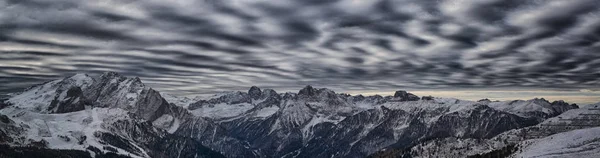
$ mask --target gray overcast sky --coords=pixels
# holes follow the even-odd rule
[[[582,96],[596,96],[600,83],[600,1],[596,0],[203,0],[0,0],[0,93],[14,92],[37,83],[78,73],[98,74],[105,71],[114,71],[125,75],[141,77],[145,83],[164,92],[188,95],[233,90],[245,90],[252,85],[284,91],[295,91],[308,84],[320,87],[327,87],[340,92],[385,92],[397,89],[429,90],[480,89],[503,89],[546,90],[576,92]]]

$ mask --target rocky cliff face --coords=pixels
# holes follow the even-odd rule
[[[159,92],[144,85],[139,78],[128,78],[115,73],[107,73],[96,77],[81,74],[35,86],[2,102],[0,114],[7,116],[0,124],[0,143],[15,147],[32,146],[60,150],[64,149],[85,151],[93,156],[111,153],[135,157],[214,157],[218,156],[235,157],[365,157],[381,150],[410,149],[420,144],[452,138],[468,140],[491,139],[511,130],[525,128],[577,107],[560,101],[551,103],[540,99],[521,101],[493,102],[486,100],[475,102],[448,98],[420,97],[405,91],[398,91],[392,96],[370,96],[339,94],[329,89],[307,86],[296,93],[278,93],[274,90],[252,87],[246,92],[227,92],[193,102],[188,105],[181,105],[191,100],[171,100],[178,97],[168,97],[167,101]]]

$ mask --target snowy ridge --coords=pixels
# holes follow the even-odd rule
[[[556,134],[540,139],[521,142],[518,147],[523,148],[510,157],[518,158],[523,157],[529,157],[533,158],[538,157],[572,157],[589,158],[600,157],[600,127],[582,129]]]
[[[536,99],[526,100],[503,101],[499,102],[489,102],[488,105],[493,108],[504,111],[521,116],[526,117],[530,117],[542,114],[546,117],[552,117],[557,115],[563,112],[577,107],[577,105],[573,104],[570,105],[561,100],[552,102],[552,103],[548,101],[543,98],[534,98]]]
[[[19,107],[28,109],[34,111],[45,113],[49,113],[51,112],[48,108],[54,99],[65,99],[66,94],[68,89],[72,87],[79,87],[82,89],[86,89],[94,83],[94,79],[86,74],[76,74],[76,75],[59,80],[57,80],[34,86],[29,88],[23,92],[16,94],[7,100],[7,102]]]

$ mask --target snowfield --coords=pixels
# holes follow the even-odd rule
[[[22,133],[17,136],[26,138],[22,139],[15,138],[15,140],[21,140],[12,145],[20,145],[43,141],[48,142],[47,146],[52,149],[68,149],[85,150],[89,146],[101,147],[106,146],[111,146],[101,143],[94,135],[95,132],[111,132],[102,127],[110,126],[115,121],[131,119],[127,114],[127,111],[117,108],[96,108],[80,111],[62,114],[42,114],[28,111],[24,111],[17,108],[10,107],[0,110],[0,114],[9,116],[17,125],[23,129]],[[113,146],[113,148],[118,149],[118,153],[124,155],[131,155],[137,157],[133,154],[119,148]],[[100,148],[101,151],[108,152],[105,148]]]
[[[541,139],[525,141],[519,144],[522,149],[517,153],[510,157],[518,158],[525,157],[530,158],[553,157],[563,157],[592,158],[596,158],[600,157],[600,127],[576,130],[556,134]]]

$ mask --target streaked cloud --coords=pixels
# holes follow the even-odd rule
[[[342,92],[399,89],[519,88],[530,89],[554,88],[569,91],[600,88],[600,2],[595,0],[557,0],[535,1],[509,0],[375,0],[371,1],[341,0],[306,1],[300,0],[267,1],[257,0],[158,1],[116,0],[108,1],[44,0],[0,0],[0,84],[0,93],[13,92],[36,83],[77,73],[97,74],[106,71],[113,71],[132,76],[139,76],[149,85],[167,93],[196,94],[227,90],[240,90],[253,85],[284,90],[295,90],[307,84],[329,87]]]

